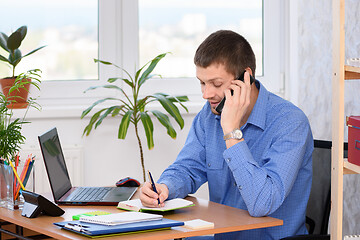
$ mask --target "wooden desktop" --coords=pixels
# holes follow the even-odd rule
[[[261,228],[279,226],[283,224],[282,220],[269,217],[264,217],[256,218],[249,215],[247,211],[238,209],[193,197],[187,197],[186,199],[193,201],[196,206],[177,210],[164,214],[164,217],[175,220],[184,221],[195,219],[200,219],[215,223],[215,227],[210,229],[202,230],[193,230],[182,227],[175,227],[170,230],[164,230],[140,233],[135,233],[105,238],[107,239],[135,239],[148,240],[175,239],[187,237],[213,234]],[[51,238],[60,239],[89,239],[85,237],[59,228],[53,225],[54,222],[58,222],[70,220],[73,215],[96,210],[117,213],[121,211],[114,206],[60,206],[65,210],[65,214],[60,217],[51,217],[42,215],[36,218],[31,218],[22,217],[20,210],[11,211],[4,208],[0,208],[0,220],[5,221],[24,228],[24,236],[28,232],[27,229],[31,229],[34,232],[45,235]]]

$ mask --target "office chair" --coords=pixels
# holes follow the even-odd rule
[[[331,141],[314,140],[313,163],[313,173],[312,186],[306,213],[306,224],[310,235],[302,235],[287,237],[280,240],[330,240],[330,236],[328,233],[328,226],[330,213],[331,199],[331,148],[332,144]],[[347,150],[348,148],[347,143],[344,143],[344,156],[347,157]]]

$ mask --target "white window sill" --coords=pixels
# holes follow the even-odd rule
[[[27,120],[38,119],[54,119],[54,118],[58,119],[65,118],[69,119],[71,118],[80,119],[82,112],[91,105],[72,105],[70,106],[56,106],[42,107],[41,112],[36,109],[29,109],[26,118]],[[195,115],[200,111],[203,106],[205,102],[198,101],[196,102],[189,102],[185,104],[189,111],[188,115],[189,114]],[[22,118],[26,112],[26,109],[13,109],[14,117],[18,118]],[[149,109],[154,109],[163,111],[165,114],[165,110],[159,105],[149,107]],[[100,107],[95,107],[93,111],[87,117],[92,116],[95,111],[99,110],[105,106]],[[187,114],[185,110],[181,107],[178,108],[183,115]]]

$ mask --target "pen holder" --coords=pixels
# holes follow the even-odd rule
[[[24,199],[20,192],[21,187],[17,179],[11,166],[4,163],[0,163],[0,206],[11,210],[22,209],[24,203]],[[26,189],[30,191],[34,191],[35,176],[34,171],[34,166],[31,167],[27,175],[26,174],[28,167],[23,160],[18,166],[16,170],[20,178],[23,182]]]

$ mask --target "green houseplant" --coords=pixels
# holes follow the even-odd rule
[[[16,102],[17,98],[4,95],[1,91],[0,94],[0,157],[8,161],[14,161],[16,155],[19,151],[21,146],[25,141],[25,137],[21,132],[23,124],[28,123],[25,119],[27,112],[30,107],[33,107],[40,110],[40,107],[33,98],[29,98],[29,103],[25,112],[24,116],[21,118],[14,118],[14,114],[12,108],[8,108],[8,106]],[[25,73],[19,74],[16,79],[13,86],[9,89],[9,93],[23,89],[25,84],[30,84],[34,86],[39,89],[40,77],[40,72],[39,68],[34,70],[30,70]],[[33,81],[27,81],[30,77]]]
[[[16,79],[15,72],[15,68],[20,62],[23,58],[28,56],[45,47],[45,45],[35,49],[24,55],[23,55],[19,48],[27,33],[27,26],[22,26],[19,28],[9,36],[2,32],[0,32],[0,47],[10,54],[7,59],[5,56],[0,55],[0,60],[10,65],[12,69],[12,77],[6,77],[0,80],[3,91],[6,96],[8,95],[8,90],[13,86]],[[24,108],[28,105],[23,103],[26,102],[30,84],[25,84],[20,89],[19,87],[17,91],[13,91],[11,96],[18,96],[17,102],[18,104],[13,103],[13,108]],[[31,79],[27,79],[27,82],[31,81]]]
[[[107,65],[111,65],[122,70],[127,76],[127,78],[116,77],[108,79],[108,84],[100,86],[91,87],[84,92],[98,88],[113,89],[120,91],[122,98],[107,98],[101,99],[95,102],[82,113],[81,118],[83,118],[91,112],[95,106],[104,102],[114,100],[117,104],[109,107],[105,107],[93,114],[84,130],[83,135],[89,135],[93,128],[96,129],[107,116],[119,117],[121,121],[118,130],[118,139],[125,139],[130,123],[134,125],[136,135],[138,142],[141,163],[143,175],[143,180],[146,181],[145,174],[145,168],[142,144],[139,134],[139,125],[142,123],[147,139],[147,145],[150,150],[154,147],[153,132],[153,123],[149,114],[150,113],[156,117],[159,121],[167,130],[167,134],[172,138],[176,138],[176,132],[172,125],[168,116],[162,112],[157,110],[148,110],[147,108],[150,103],[159,102],[168,114],[173,117],[182,130],[184,124],[184,120],[178,108],[175,103],[179,104],[187,111],[189,110],[181,103],[189,101],[187,96],[173,96],[163,93],[156,93],[141,97],[140,90],[144,83],[148,80],[153,77],[152,72],[160,60],[166,56],[166,53],[159,55],[137,70],[133,78],[127,71],[112,63],[95,59],[95,62],[99,62]],[[124,89],[114,84],[117,80],[121,80],[127,86],[131,88],[132,95],[128,95]]]

